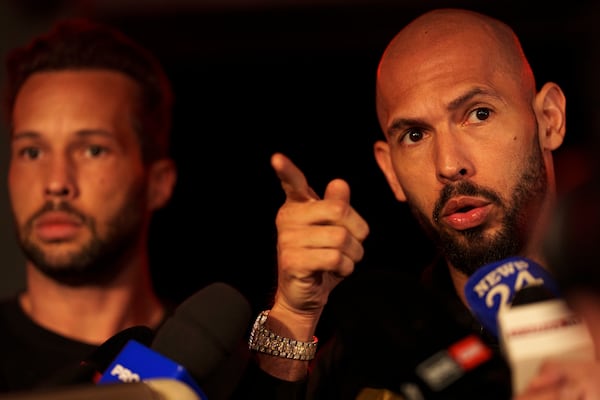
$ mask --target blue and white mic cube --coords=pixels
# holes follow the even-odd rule
[[[141,344],[134,340],[130,340],[124,347],[119,354],[106,370],[98,381],[97,384],[142,382],[149,379],[156,379],[167,378],[183,382],[193,389],[202,400],[208,400],[205,394],[183,366]]]

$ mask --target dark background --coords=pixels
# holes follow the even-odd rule
[[[158,291],[178,302],[212,281],[221,280],[233,284],[249,297],[257,311],[268,307],[276,281],[274,216],[285,197],[268,160],[274,151],[284,151],[301,168],[316,191],[321,195],[328,181],[339,176],[351,184],[353,205],[370,223],[371,233],[365,244],[366,256],[357,268],[400,268],[417,270],[433,251],[403,205],[396,202],[373,158],[372,145],[381,136],[374,109],[374,81],[377,62],[387,43],[404,24],[427,9],[443,6],[466,7],[499,17],[513,26],[522,41],[540,85],[550,80],[560,83],[567,96],[567,140],[557,154],[559,190],[567,190],[584,177],[582,156],[595,153],[598,127],[599,51],[597,43],[600,12],[597,1],[562,1],[557,4],[534,5],[524,1],[420,1],[416,0],[380,1],[174,1],[21,1],[13,0],[8,3],[11,33],[4,42],[5,48],[20,43],[64,14],[80,14],[113,24],[152,50],[161,60],[171,78],[176,95],[173,134],[173,152],[180,174],[174,198],[154,219],[151,238],[151,259]],[[2,247],[7,275],[12,267],[21,273],[21,261],[9,257],[10,252],[18,253],[9,227]]]

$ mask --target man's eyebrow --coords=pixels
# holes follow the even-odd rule
[[[453,100],[449,103],[447,107],[448,111],[454,111],[459,108],[463,105],[468,102],[473,98],[480,95],[488,96],[500,100],[500,97],[495,93],[487,89],[479,87],[475,87],[464,94]]]
[[[387,132],[390,137],[396,133],[403,130],[407,127],[412,126],[419,126],[424,127],[429,126],[424,121],[420,119],[408,118],[398,118],[394,119],[388,128]]]
[[[110,138],[114,137],[114,134],[106,130],[102,129],[83,129],[76,132],[76,135],[79,137],[101,136],[107,137]]]
[[[35,139],[40,137],[39,133],[35,131],[23,131],[21,132],[12,132],[11,137],[12,140],[21,139]]]

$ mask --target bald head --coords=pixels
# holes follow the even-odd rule
[[[535,93],[535,83],[533,74],[518,39],[510,27],[498,20],[469,10],[453,9],[438,9],[423,14],[404,27],[390,42],[380,61],[377,77],[377,108],[381,123],[389,111],[390,104],[398,95],[410,94],[411,86],[427,84],[428,77],[437,79],[444,74],[466,82],[470,79],[474,82],[478,79],[488,83],[497,78],[508,77],[519,87],[519,91],[530,100]]]

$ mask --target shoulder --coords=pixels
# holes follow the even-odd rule
[[[29,320],[23,311],[19,304],[18,297],[18,293],[13,295],[4,297],[0,300],[0,337],[12,331],[11,327],[16,327],[17,333],[23,326]]]
[[[72,340],[50,331],[38,325],[26,315],[19,304],[18,295],[5,298],[0,301],[0,355],[0,392],[11,390],[25,390],[33,387],[64,368],[75,366],[94,350],[96,346]]]

